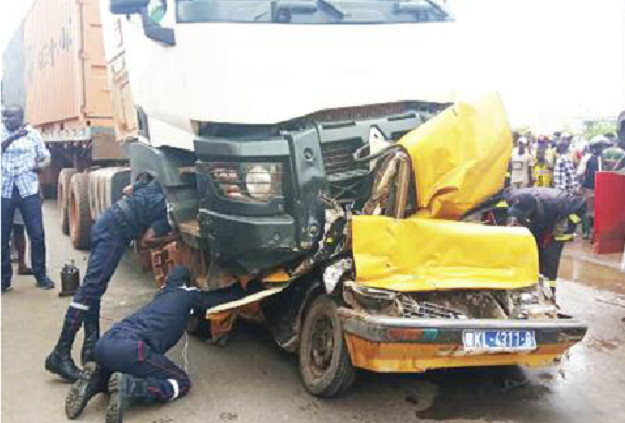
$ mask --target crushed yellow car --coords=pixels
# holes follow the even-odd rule
[[[361,202],[341,203],[325,198],[325,224],[313,254],[280,269],[270,269],[258,278],[266,289],[261,305],[244,309],[237,302],[238,314],[263,318],[278,344],[288,351],[299,352],[301,381],[311,394],[322,397],[335,397],[347,391],[354,380],[356,367],[378,372],[418,372],[449,367],[517,365],[540,366],[552,364],[585,335],[586,324],[559,313],[549,287],[542,282],[538,272],[538,254],[534,238],[526,228],[489,226],[458,221],[464,214],[502,189],[512,146],[510,129],[499,97],[494,93],[478,99],[458,102],[382,149],[369,152],[371,188]],[[213,334],[228,332],[233,321],[224,318],[227,305],[212,313]],[[255,295],[242,302],[258,301]]]
[[[355,266],[355,279],[344,286],[349,292],[349,305],[338,309],[351,361],[354,366],[378,372],[420,372],[430,369],[454,367],[512,365],[542,366],[552,364],[572,345],[582,339],[587,329],[584,323],[559,314],[549,290],[539,280],[537,247],[531,233],[523,228],[487,226],[457,221],[463,214],[501,189],[511,152],[511,136],[503,107],[498,96],[494,94],[472,101],[459,102],[401,139],[402,152],[397,153],[398,162],[408,162],[415,182],[416,210],[408,217],[402,204],[372,205],[369,210],[392,210],[384,215],[357,215],[352,218],[352,253]],[[410,189],[407,184],[397,183],[398,189]],[[406,198],[400,191],[394,198]]]

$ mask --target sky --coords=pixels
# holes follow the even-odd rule
[[[473,82],[477,86],[499,91],[503,98],[512,126],[529,125],[537,129],[547,131],[586,118],[614,117],[625,108],[625,0],[446,0],[472,45],[475,61],[488,70],[480,73]],[[0,48],[4,48],[29,8],[32,0],[0,0]]]

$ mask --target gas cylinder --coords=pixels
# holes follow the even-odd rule
[[[72,259],[69,264],[65,264],[61,272],[61,290],[59,293],[59,297],[64,297],[73,295],[76,291],[79,285],[80,281],[79,269],[75,265]]]

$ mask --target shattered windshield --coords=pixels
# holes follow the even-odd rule
[[[334,24],[409,23],[439,22],[451,20],[451,16],[441,0],[177,0],[176,5],[177,22],[181,23],[220,22],[306,24]]]

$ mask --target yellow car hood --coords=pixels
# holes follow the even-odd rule
[[[358,283],[371,287],[404,291],[425,291],[455,289],[511,289],[531,286],[538,281],[538,255],[535,242],[529,231],[523,228],[492,227],[455,221],[464,213],[498,191],[503,187],[512,147],[511,134],[503,107],[498,95],[492,94],[473,101],[459,102],[402,138],[399,142],[409,154],[416,182],[416,190],[419,212],[413,217],[400,220],[386,217],[361,215],[353,217],[352,226],[353,232],[352,245]]]
[[[504,109],[498,94],[491,94],[475,100],[458,102],[424,124],[401,138],[399,142],[409,153],[415,178],[418,204],[421,216],[450,219],[457,219],[470,209],[503,188],[512,148],[512,136]]]
[[[518,227],[500,227],[435,219],[414,217],[402,220],[381,216],[360,215],[352,217],[353,233],[352,246],[356,269],[356,282],[364,286],[401,291],[425,291],[459,289],[514,289],[534,285],[538,279],[538,254],[534,239],[527,229]]]

